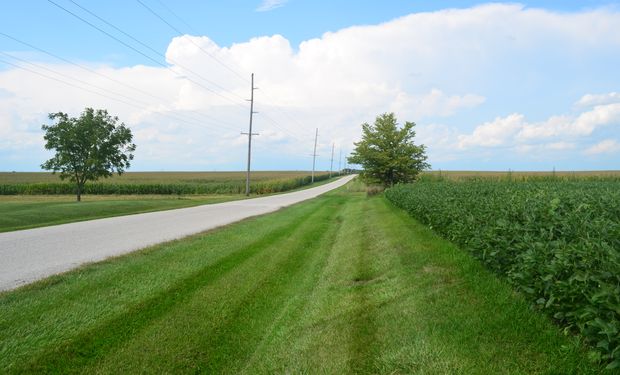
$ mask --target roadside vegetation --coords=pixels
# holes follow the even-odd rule
[[[583,346],[573,337],[563,335],[547,318],[529,308],[529,303],[470,256],[439,237],[381,196],[368,197],[357,184],[278,212],[71,271],[0,295],[0,372],[5,373],[128,373],[319,373],[522,374],[547,373],[578,374],[599,373],[601,369],[589,362]]]
[[[82,193],[89,195],[100,194],[136,195],[145,194],[179,195],[186,194],[241,194],[245,192],[245,172],[128,172],[121,176],[116,176],[100,182],[86,183],[83,187]],[[62,182],[54,175],[46,173],[0,173],[0,195],[63,195],[75,193],[76,186],[70,183]],[[287,191],[311,184],[311,178],[308,172],[277,172],[252,172],[251,193],[256,194],[266,194]],[[315,182],[329,179],[329,173],[316,173]]]
[[[504,277],[538,310],[544,312],[571,333],[579,333],[592,347],[591,358],[606,364],[609,369],[620,369],[620,205],[620,180],[616,178],[607,179],[598,177],[589,179],[528,177],[520,180],[467,179],[456,182],[450,179],[427,179],[414,184],[397,186],[386,191],[388,199],[437,232],[469,252],[489,269]]]
[[[0,195],[0,232],[18,230],[116,216],[188,207],[205,204],[217,203],[247,198],[242,194],[174,194],[159,195],[137,194],[118,194],[114,195],[98,194],[84,195],[81,202],[75,202],[75,196],[65,195]],[[300,177],[293,177],[288,180],[282,178],[283,184],[293,181],[284,191],[291,191],[320,185],[331,181],[328,174],[321,174],[315,177],[316,182],[312,184],[308,181],[299,187],[296,182]],[[226,173],[225,177],[218,174],[216,178],[225,183],[224,178],[231,178],[232,173]],[[265,184],[273,183],[266,172],[262,172]],[[143,181],[153,177],[140,173],[140,178],[134,179]],[[271,177],[286,175],[286,172],[272,172]],[[162,179],[170,177],[168,173],[160,173]],[[197,173],[193,176],[206,176]],[[297,172],[292,172],[291,175],[295,176]]]

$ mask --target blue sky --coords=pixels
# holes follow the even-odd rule
[[[258,85],[256,126],[261,134],[257,139],[253,165],[258,169],[309,169],[314,127],[320,127],[319,169],[328,169],[331,144],[336,143],[336,150],[350,151],[359,136],[359,123],[372,121],[377,114],[393,110],[400,119],[418,123],[418,139],[428,145],[430,161],[434,169],[535,170],[620,169],[620,68],[620,5],[612,1],[549,1],[487,4],[469,1],[230,1],[196,1],[140,0],[188,36],[181,37],[136,1],[52,0],[60,5],[143,51],[168,70],[76,19],[46,0],[5,3],[0,18],[0,31],[86,67],[91,71],[57,60],[0,35],[0,63],[0,170],[36,170],[49,154],[42,150],[40,126],[48,112],[62,111],[77,115],[86,105],[109,109],[134,129],[138,150],[133,170],[243,170],[244,138],[237,133],[245,128],[248,116],[241,98],[247,96],[248,83],[235,76],[256,72]],[[78,7],[75,2],[159,52],[155,55]],[[213,119],[211,124],[196,124],[194,119],[205,115]],[[109,97],[138,99],[130,106]]]
[[[182,32],[200,35],[206,35],[221,46],[244,42],[255,36],[282,34],[294,47],[304,40],[320,37],[325,32],[334,31],[354,25],[370,25],[385,22],[411,13],[434,11],[449,8],[465,8],[485,3],[481,1],[441,1],[363,0],[354,2],[341,0],[306,0],[274,1],[275,6],[269,11],[257,11],[261,5],[260,0],[198,1],[145,0],[145,4],[166,17]],[[73,60],[103,61],[119,66],[130,64],[150,63],[143,56],[122,47],[118,43],[97,31],[90,28],[45,0],[7,1],[0,16],[0,22],[3,31],[54,51]],[[118,0],[105,1],[91,0],[75,1],[107,20],[113,20],[115,24],[148,44],[164,51],[176,33],[157,19],[136,1]],[[537,7],[565,12],[579,11],[602,7],[616,7],[618,2],[585,0],[581,1],[550,1],[518,2],[529,7]],[[24,50],[22,45],[3,39],[0,45],[6,50]],[[60,5],[72,11],[79,9],[66,0],[54,0]],[[184,23],[174,16],[179,16]]]

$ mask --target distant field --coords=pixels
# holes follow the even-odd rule
[[[450,178],[457,179],[480,178],[517,178],[542,177],[557,177],[570,178],[613,177],[620,177],[620,170],[585,171],[447,171],[435,170],[423,172],[423,176],[428,176]]]
[[[239,194],[245,192],[245,172],[128,172],[120,176],[115,176],[94,182],[88,182],[85,186],[84,194],[162,194],[166,195],[175,194],[181,195],[192,194]],[[66,181],[61,181],[58,176],[47,172],[0,172],[0,195],[42,195],[73,194],[76,186]],[[311,172],[303,171],[258,171],[251,174],[251,193],[256,194],[266,194],[286,191],[305,186],[311,183]],[[329,176],[328,172],[318,172],[315,176],[315,181],[326,180]]]
[[[127,172],[120,176],[116,175],[110,178],[102,179],[97,182],[106,183],[125,183],[134,184],[157,183],[197,183],[220,182],[245,181],[246,172],[234,171],[226,172]],[[58,176],[48,172],[0,172],[0,184],[45,183],[62,182]],[[252,181],[262,181],[278,179],[285,179],[309,176],[312,173],[308,171],[257,171],[251,173]],[[316,172],[316,175],[323,175],[328,174],[328,172]]]

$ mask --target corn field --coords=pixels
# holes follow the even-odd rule
[[[121,195],[138,194],[175,194],[179,195],[192,194],[240,194],[245,192],[245,174],[241,172],[182,172],[160,173],[138,172],[96,182],[87,182],[84,189],[84,194],[117,194]],[[3,173],[0,177],[0,195],[41,195],[74,194],[77,187],[72,183],[60,181],[57,176],[46,173],[17,174]],[[286,191],[305,186],[311,184],[311,176],[306,172],[257,172],[252,175],[251,192],[255,194],[266,194]],[[329,173],[320,173],[315,175],[315,181],[321,181],[329,178]]]

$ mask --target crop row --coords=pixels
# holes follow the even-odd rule
[[[579,332],[594,349],[591,354],[608,364],[609,368],[620,367],[620,182],[616,179],[595,181],[527,181],[523,182],[497,181],[429,181],[406,185],[398,185],[386,191],[387,198],[419,220],[472,254],[493,271],[505,277],[540,310],[546,313],[570,332]]]
[[[239,194],[245,192],[245,182],[239,181],[231,181],[229,182],[187,183],[108,183],[86,183],[84,194],[173,194]],[[75,184],[67,183],[29,183],[25,184],[0,184],[0,195],[39,195],[74,194],[76,190]],[[253,182],[251,186],[251,192],[255,194],[265,194],[286,191],[301,187],[311,183],[311,176],[303,176],[305,177],[287,178]],[[325,180],[329,178],[328,174],[315,175],[315,181]]]

